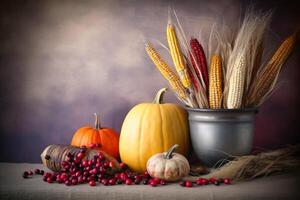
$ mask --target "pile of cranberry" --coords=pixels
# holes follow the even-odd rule
[[[55,182],[69,186],[87,183],[91,186],[96,186],[97,184],[101,184],[105,186],[120,184],[124,184],[129,185],[136,184],[136,185],[140,184],[149,185],[155,187],[159,185],[166,185],[168,181],[161,179],[155,178],[151,178],[147,172],[141,173],[137,173],[130,171],[128,167],[124,163],[120,163],[121,172],[115,172],[114,162],[107,160],[102,152],[98,152],[91,160],[83,160],[87,149],[84,145],[80,150],[80,152],[75,155],[68,153],[65,161],[61,161],[61,167],[62,169],[58,172],[49,173],[39,169],[35,169],[34,173],[43,176],[43,181],[50,183],[54,183]],[[195,184],[201,185],[205,185],[211,183],[218,185],[222,182],[220,180],[216,180],[198,179]],[[190,181],[187,181],[178,183],[182,186],[188,187],[192,187],[194,184]],[[23,178],[28,178],[33,176],[33,171],[24,171],[23,174]],[[223,179],[222,183],[229,184],[231,180],[227,179]],[[50,159],[50,155],[46,155],[44,159]]]
[[[42,175],[45,182],[52,183],[56,182],[70,186],[80,184],[89,183],[90,186],[96,186],[97,184],[101,184],[106,186],[110,185],[123,184],[130,185],[135,184],[139,184],[150,185],[154,187],[160,185],[166,185],[167,181],[160,179],[155,178],[151,178],[147,172],[140,174],[130,171],[128,167],[124,163],[120,163],[121,172],[115,172],[115,167],[114,162],[107,160],[102,152],[98,152],[91,160],[83,160],[87,149],[84,145],[78,154],[74,155],[70,153],[67,153],[66,160],[61,162],[61,170],[58,172],[51,173],[38,169],[34,170],[35,174]],[[34,175],[31,170],[23,172],[23,178],[29,178]],[[46,155],[44,159],[50,159],[50,155]]]

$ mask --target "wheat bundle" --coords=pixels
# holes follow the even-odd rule
[[[300,145],[296,145],[294,146],[289,146],[285,148],[280,149],[262,153],[255,155],[242,156],[238,157],[219,168],[213,170],[209,173],[200,177],[203,178],[229,178],[234,181],[248,181],[258,177],[267,176],[271,174],[285,172],[300,169],[300,159],[299,155],[300,151]],[[195,180],[199,177],[188,177],[185,179],[191,180]]]

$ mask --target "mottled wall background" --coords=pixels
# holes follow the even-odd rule
[[[0,89],[1,94],[0,101],[0,161],[13,162],[38,162],[40,153],[46,145],[56,143],[69,143],[74,131],[81,126],[93,122],[93,112],[99,112],[102,117],[103,124],[119,131],[123,120],[126,114],[132,106],[138,103],[152,100],[155,90],[165,86],[166,82],[154,67],[145,54],[143,41],[157,39],[166,44],[165,31],[165,26],[167,22],[167,9],[170,2],[161,0],[145,1],[114,0],[84,1],[75,0],[71,1],[62,0],[28,1],[14,1],[0,2]],[[299,126],[298,116],[300,103],[299,86],[300,73],[299,52],[299,45],[285,66],[282,74],[280,87],[271,98],[261,109],[257,117],[257,126],[254,146],[262,148],[273,148],[298,142]],[[176,0],[174,4],[188,34],[197,36],[201,27],[210,25],[216,20],[223,20],[231,25],[237,25],[239,17],[243,9],[249,2],[236,0],[208,1],[182,1]],[[267,45],[269,51],[298,26],[300,19],[300,6],[294,1],[286,1],[254,1],[260,9],[276,8],[270,32],[271,38]],[[168,93],[166,101],[177,102],[172,93]]]

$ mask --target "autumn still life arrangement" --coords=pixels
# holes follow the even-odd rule
[[[50,183],[61,183],[68,186],[87,183],[91,186],[124,184],[128,185],[141,184],[156,186],[176,182],[185,187],[203,186],[209,184],[219,185],[248,180],[278,172],[288,171],[300,167],[300,161],[297,155],[299,151],[299,146],[290,146],[283,149],[251,155],[238,156],[225,164],[213,169],[209,169],[204,166],[199,167],[191,166],[187,159],[190,151],[190,137],[187,111],[179,105],[171,103],[163,103],[163,96],[167,89],[163,87],[156,95],[153,102],[138,104],[131,109],[124,120],[120,135],[111,128],[102,128],[99,115],[95,114],[95,127],[90,126],[82,127],[76,131],[69,145],[50,145],[41,153],[42,163],[53,172],[45,172],[40,169],[23,172],[23,178],[29,178],[35,174],[42,175],[44,181]],[[207,43],[194,37],[188,38],[182,27],[175,11],[169,17],[166,32],[168,47],[175,69],[168,64],[151,43],[146,43],[145,49],[154,65],[168,82],[170,87],[178,99],[188,108],[205,109],[233,109],[258,108],[270,95],[275,87],[282,67],[293,50],[299,35],[299,29],[284,40],[268,59],[263,60],[266,33],[271,20],[271,12],[258,12],[250,7],[246,12],[242,22],[237,31],[225,31],[224,26],[213,26]],[[171,16],[176,18],[176,23],[172,23]]]

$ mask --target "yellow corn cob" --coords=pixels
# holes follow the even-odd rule
[[[181,99],[187,99],[187,95],[184,87],[180,81],[179,77],[178,76],[168,65],[160,56],[157,51],[153,48],[151,44],[146,44],[146,46],[145,48],[150,58],[153,62],[157,68],[164,77],[169,83],[173,89]]]
[[[213,109],[217,109],[221,108],[222,87],[222,74],[221,57],[218,55],[213,55],[211,60],[209,78],[209,100],[210,108]]]
[[[232,74],[230,76],[228,85],[227,108],[230,109],[237,109],[241,108],[242,104],[243,95],[245,79],[246,71],[245,60],[243,55],[239,55],[236,60],[232,70]]]
[[[180,47],[178,41],[174,27],[172,24],[168,24],[167,29],[167,38],[169,47],[173,62],[175,66],[176,70],[179,75],[181,81],[184,86],[184,87],[188,88],[192,85],[191,84],[183,57],[181,53]]]
[[[256,80],[256,82],[254,82],[254,87],[250,94],[249,98],[249,102],[248,105],[251,106],[255,106],[259,105],[261,101],[262,101],[264,96],[266,96],[272,87],[276,82],[276,77],[278,77],[278,75],[283,65],[292,51],[295,45],[297,39],[296,36],[298,35],[294,34],[290,36],[285,40],[283,42],[279,47],[270,60],[267,64],[263,71],[259,74]]]

